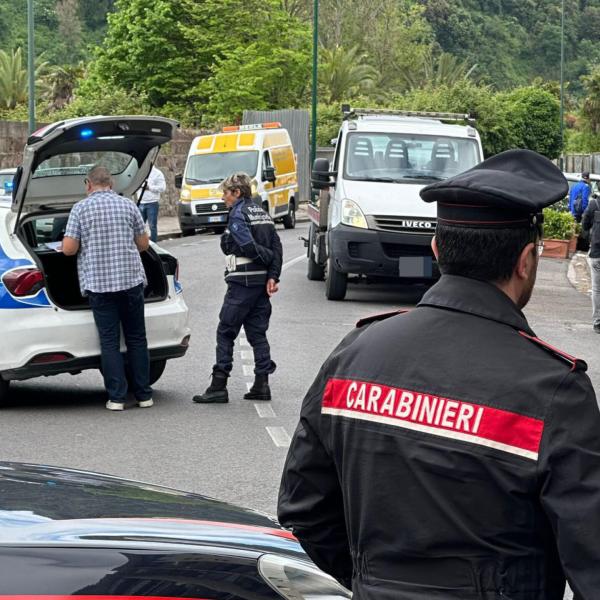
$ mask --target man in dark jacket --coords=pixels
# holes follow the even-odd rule
[[[271,359],[269,346],[266,335],[271,313],[270,297],[277,292],[282,263],[282,246],[272,220],[268,214],[251,199],[251,179],[244,173],[237,173],[222,181],[223,200],[230,210],[227,229],[221,238],[221,248],[226,257],[225,278],[227,289],[219,317],[217,332],[216,362],[213,368],[211,384],[204,393],[193,397],[193,401],[199,403],[228,403],[227,380],[232,369],[234,343],[243,325],[248,341],[254,350],[255,378],[253,386],[243,397],[248,400],[272,400],[267,376],[275,371],[276,365]]]
[[[582,216],[587,208],[590,194],[591,192],[589,172],[583,172],[581,175],[581,180],[572,187],[569,193],[569,210],[578,223],[582,221]]]
[[[582,219],[582,227],[583,231],[588,232],[590,239],[590,245],[589,254],[592,285],[592,317],[593,329],[596,333],[600,333],[600,204],[597,198],[593,197],[589,203]]]
[[[443,276],[426,294],[415,309],[362,320],[331,354],[305,398],[284,469],[278,505],[279,522],[292,529],[315,564],[353,590],[355,599],[395,600],[562,600],[567,576],[579,600],[598,600],[600,589],[600,415],[585,363],[538,340],[521,311],[533,291],[540,251],[542,208],[566,196],[567,183],[560,171],[547,159],[528,150],[512,150],[493,157],[467,172],[423,188],[422,199],[438,202],[438,222],[433,249]]]

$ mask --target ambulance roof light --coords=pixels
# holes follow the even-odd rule
[[[240,131],[247,131],[265,129],[270,129],[281,128],[281,122],[267,122],[265,123],[251,124],[236,126],[227,126],[223,127],[222,132],[224,133]]]

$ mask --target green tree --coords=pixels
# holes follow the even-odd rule
[[[18,105],[26,102],[28,98],[28,80],[27,71],[24,67],[21,47],[11,52],[6,52],[0,49],[0,107],[7,109],[13,109]],[[37,84],[47,65],[41,55],[37,61],[34,76]]]
[[[592,70],[590,74],[582,78],[585,92],[585,96],[582,107],[582,111],[585,118],[592,130],[594,134],[600,133],[600,64]]]
[[[471,79],[478,65],[469,65],[466,59],[462,61],[455,56],[449,53],[443,52],[436,56],[432,53],[431,49],[427,49],[422,55],[420,60],[416,62],[409,68],[404,71],[403,78],[407,89],[413,89],[422,88],[430,86],[436,87],[443,86],[453,86],[462,81]]]

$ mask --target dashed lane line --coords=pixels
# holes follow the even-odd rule
[[[276,415],[271,405],[266,403],[254,403],[254,406],[260,418],[276,418]]]
[[[240,352],[242,360],[253,360],[253,353],[252,351],[242,350]]]
[[[254,372],[254,367],[253,365],[249,365],[246,364],[242,365],[244,376],[253,376]]]
[[[266,429],[273,441],[276,447],[288,448],[290,445],[291,439],[284,427],[278,426],[267,426]]]

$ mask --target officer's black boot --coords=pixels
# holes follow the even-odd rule
[[[195,395],[192,400],[196,403],[228,403],[228,396],[227,383],[228,375],[220,371],[213,371],[211,383],[204,393],[200,395]]]
[[[267,401],[271,401],[271,394],[268,382],[268,374],[256,374],[254,382],[250,390],[244,395],[244,399],[248,400]]]

